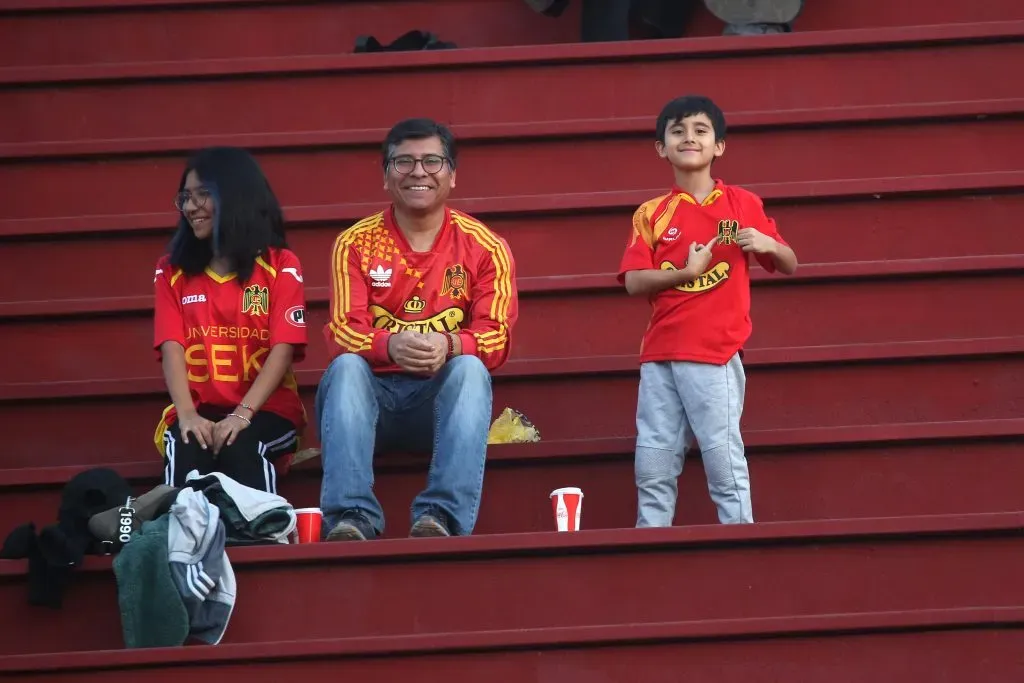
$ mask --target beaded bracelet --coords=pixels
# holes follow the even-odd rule
[[[227,415],[229,416],[227,417],[235,417],[240,419],[246,422],[248,426],[252,424],[250,419],[236,413],[231,413]]]

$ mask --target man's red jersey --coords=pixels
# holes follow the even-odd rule
[[[461,340],[463,354],[478,356],[489,370],[499,368],[508,358],[512,329],[519,314],[514,261],[506,241],[469,215],[455,210],[446,210],[445,221],[429,252],[414,252],[394,222],[393,208],[368,217],[339,234],[333,246],[331,272],[330,319],[324,330],[331,358],[345,352],[361,354],[377,371],[397,371],[387,352],[389,336],[404,330],[457,333]]]
[[[660,361],[688,361],[723,364],[742,348],[751,334],[749,260],[735,240],[738,229],[752,227],[784,244],[773,220],[766,216],[761,198],[742,188],[725,185],[718,181],[714,189],[701,204],[687,193],[677,188],[640,206],[634,214],[631,238],[621,261],[618,278],[623,283],[627,271],[650,269],[681,269],[685,267],[690,243],[706,244],[718,234],[720,241],[712,248],[712,257],[708,270],[690,282],[658,293],[651,297],[652,315],[641,348],[641,362]],[[772,257],[765,255],[755,255],[758,262],[771,273],[776,269]]]
[[[243,400],[273,346],[282,343],[294,345],[294,361],[303,360],[307,340],[302,269],[298,258],[291,250],[272,248],[264,257],[258,257],[251,279],[243,285],[235,274],[221,276],[208,268],[202,274],[190,276],[171,266],[167,255],[160,259],[155,270],[155,325],[154,346],[160,359],[160,346],[167,341],[176,341],[184,347],[190,392],[197,409],[230,412]],[[289,370],[280,385],[260,408],[289,420],[301,431],[306,426],[306,416],[293,372]],[[176,412],[172,404],[165,410],[155,436],[158,451],[163,449],[162,432],[176,420]]]

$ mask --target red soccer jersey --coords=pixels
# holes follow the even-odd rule
[[[251,279],[243,285],[234,273],[221,277],[208,268],[202,274],[190,276],[171,266],[167,255],[160,259],[155,272],[155,326],[154,345],[160,358],[160,345],[167,341],[176,341],[184,347],[189,386],[196,407],[228,412],[241,403],[273,346],[282,343],[295,345],[295,362],[304,357],[307,340],[302,270],[298,258],[291,250],[271,248],[267,257],[258,257]],[[293,372],[289,370],[281,383],[260,409],[274,413],[291,421],[300,431],[306,426],[306,417]],[[156,446],[162,451],[162,431],[173,423],[176,413],[173,405],[166,409],[156,433]]]
[[[709,268],[694,281],[657,293],[651,298],[652,316],[642,343],[640,361],[687,361],[724,364],[745,344],[751,334],[749,256],[734,242],[737,230],[751,226],[784,244],[773,220],[766,216],[759,196],[740,188],[719,183],[702,203],[675,187],[671,193],[643,203],[634,214],[632,235],[621,262],[618,278],[623,283],[627,271],[650,269],[681,269],[685,267],[690,243],[706,244],[717,234],[722,238],[713,248]],[[756,255],[758,262],[771,273],[776,269],[770,256]]]
[[[362,354],[377,371],[395,371],[400,369],[390,361],[387,346],[390,335],[406,329],[458,333],[464,355],[477,355],[489,370],[498,369],[508,358],[512,329],[519,314],[514,261],[506,242],[473,217],[455,210],[447,210],[445,220],[430,252],[414,252],[394,222],[392,208],[360,221],[337,236],[332,253],[330,305],[330,319],[324,330],[331,358],[345,352]]]

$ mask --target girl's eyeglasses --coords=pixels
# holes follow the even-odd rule
[[[174,200],[174,204],[178,211],[183,211],[190,198],[195,208],[201,208],[205,206],[212,192],[205,188],[198,188],[193,191],[183,190],[177,193]]]

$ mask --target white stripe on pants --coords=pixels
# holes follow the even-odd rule
[[[169,486],[174,486],[175,466],[175,441],[169,429],[164,431],[163,438],[165,457],[165,484]]]
[[[745,375],[741,360],[737,353],[724,365],[689,362],[650,362],[642,364],[636,421],[637,437],[635,460],[635,480],[638,492],[637,527],[663,527],[672,525],[678,493],[678,478],[682,472],[686,450],[695,442],[700,448],[710,495],[716,506],[720,523],[753,523],[748,469],[740,428],[745,386]]]

